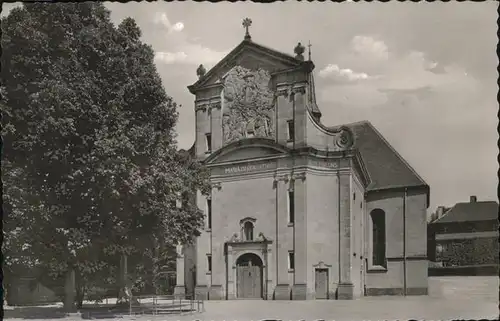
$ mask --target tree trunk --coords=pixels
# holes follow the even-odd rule
[[[70,312],[74,312],[76,311],[75,300],[76,293],[75,278],[75,271],[72,267],[67,273],[66,275],[65,286],[65,295],[63,305],[64,303],[64,311],[70,313]]]
[[[85,296],[85,290],[83,286],[78,286],[76,290],[76,306],[78,309],[82,309],[83,305],[83,301]]]
[[[132,294],[129,282],[128,273],[128,256],[122,253],[120,261],[120,275],[118,279],[119,285],[119,289],[117,299],[117,305],[126,305],[128,306],[131,299],[133,304],[138,304],[138,300],[132,297]]]
[[[159,268],[158,264],[159,264],[160,249],[160,245],[156,238],[156,237],[153,236],[153,246],[154,248],[152,264],[153,263],[152,271],[153,269],[153,284],[152,284],[155,290],[155,294],[160,294],[158,278],[159,278]]]

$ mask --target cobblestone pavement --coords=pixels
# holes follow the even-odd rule
[[[341,320],[406,320],[410,319],[429,320],[476,319],[497,319],[499,314],[498,299],[499,279],[495,277],[443,277],[430,279],[429,286],[429,296],[395,297],[370,297],[349,301],[272,301],[250,300],[218,301],[205,301],[205,313],[197,313],[172,316],[146,316],[126,317],[118,319],[101,319],[101,321],[120,320],[153,321],[190,320],[211,321],[234,320],[243,321],[271,319],[290,320],[317,320],[321,319],[326,321]],[[57,319],[61,321],[66,319]]]

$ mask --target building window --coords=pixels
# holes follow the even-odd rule
[[[212,272],[212,259],[211,255],[208,255],[207,258],[208,268],[208,272]]]
[[[211,134],[206,134],[206,150],[209,154],[212,150],[212,145],[211,138]]]
[[[378,266],[385,266],[385,261],[386,257],[385,252],[386,251],[385,212],[380,209],[375,209],[370,214],[372,221],[372,264]]]
[[[244,223],[244,228],[243,226],[245,239],[247,241],[252,241],[253,239],[253,231],[254,227],[252,223],[248,221]]]
[[[212,203],[211,199],[207,199],[207,220],[208,228],[211,229],[212,227]]]
[[[288,128],[288,139],[289,141],[293,141],[295,136],[294,129],[294,124],[293,120],[289,120],[288,122],[287,120]]]
[[[288,269],[290,270],[294,270],[294,252],[289,252],[288,255]]]
[[[292,224],[294,223],[294,208],[295,210],[294,201],[294,193],[293,191],[289,191],[288,194],[288,222]]]

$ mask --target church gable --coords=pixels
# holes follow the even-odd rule
[[[189,88],[192,93],[204,87],[208,87],[212,85],[222,83],[224,77],[233,67],[238,66],[251,70],[257,70],[261,69],[265,70],[271,74],[278,71],[290,69],[299,66],[301,61],[291,56],[274,50],[255,43],[249,40],[245,40],[234,49],[224,58],[205,74],[201,76],[199,80]]]

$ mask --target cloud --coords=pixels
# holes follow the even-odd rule
[[[354,107],[367,107],[384,106],[388,104],[406,105],[429,100],[433,97],[444,93],[449,94],[459,90],[462,95],[468,94],[473,95],[479,90],[477,80],[467,74],[464,68],[457,65],[445,65],[439,62],[428,59],[426,54],[421,51],[413,50],[389,55],[390,49],[382,40],[377,40],[371,37],[357,35],[350,42],[351,46],[335,58],[343,65],[349,65],[349,69],[341,69],[338,64],[329,64],[319,72],[319,77],[329,81],[334,80],[334,85],[329,82],[325,84],[320,95],[324,101],[340,103]],[[357,72],[352,70],[363,70],[363,72]]]
[[[164,12],[162,13],[156,13],[156,15],[154,19],[154,24],[159,24],[166,28],[168,32],[179,32],[183,30],[184,29],[184,25],[182,22],[178,22],[172,25],[166,13]]]
[[[163,13],[157,13],[154,20],[155,23],[164,27],[167,31],[164,44],[170,48],[163,50],[157,50],[155,56],[155,60],[157,63],[168,64],[182,64],[195,65],[204,64],[205,66],[214,64],[221,60],[230,51],[218,51],[205,46],[189,38],[183,31],[185,26],[183,22],[179,22],[172,24],[166,13],[162,12]]]
[[[346,68],[342,69],[336,64],[330,64],[326,66],[326,67],[319,71],[319,76],[322,78],[333,80],[340,83],[345,82],[355,82],[361,80],[374,79],[378,77],[368,75],[367,73],[359,72],[355,72],[351,69]]]
[[[184,43],[184,44],[180,46],[180,50],[173,52],[164,51],[160,52],[156,52],[155,59],[158,63],[159,62],[166,64],[180,63],[185,64],[190,64],[195,65],[204,64],[205,66],[214,64],[221,60],[224,56],[228,54],[228,51],[217,51],[203,46],[199,44]]]
[[[368,36],[364,36],[358,35],[353,38],[351,42],[351,50],[355,53],[361,55],[368,55],[378,59],[385,60],[389,59],[389,53],[387,45],[383,41],[377,40],[372,37]]]
[[[435,74],[445,74],[446,72],[446,71],[445,67],[441,64],[434,62],[430,64],[430,65],[426,70],[431,72]]]

